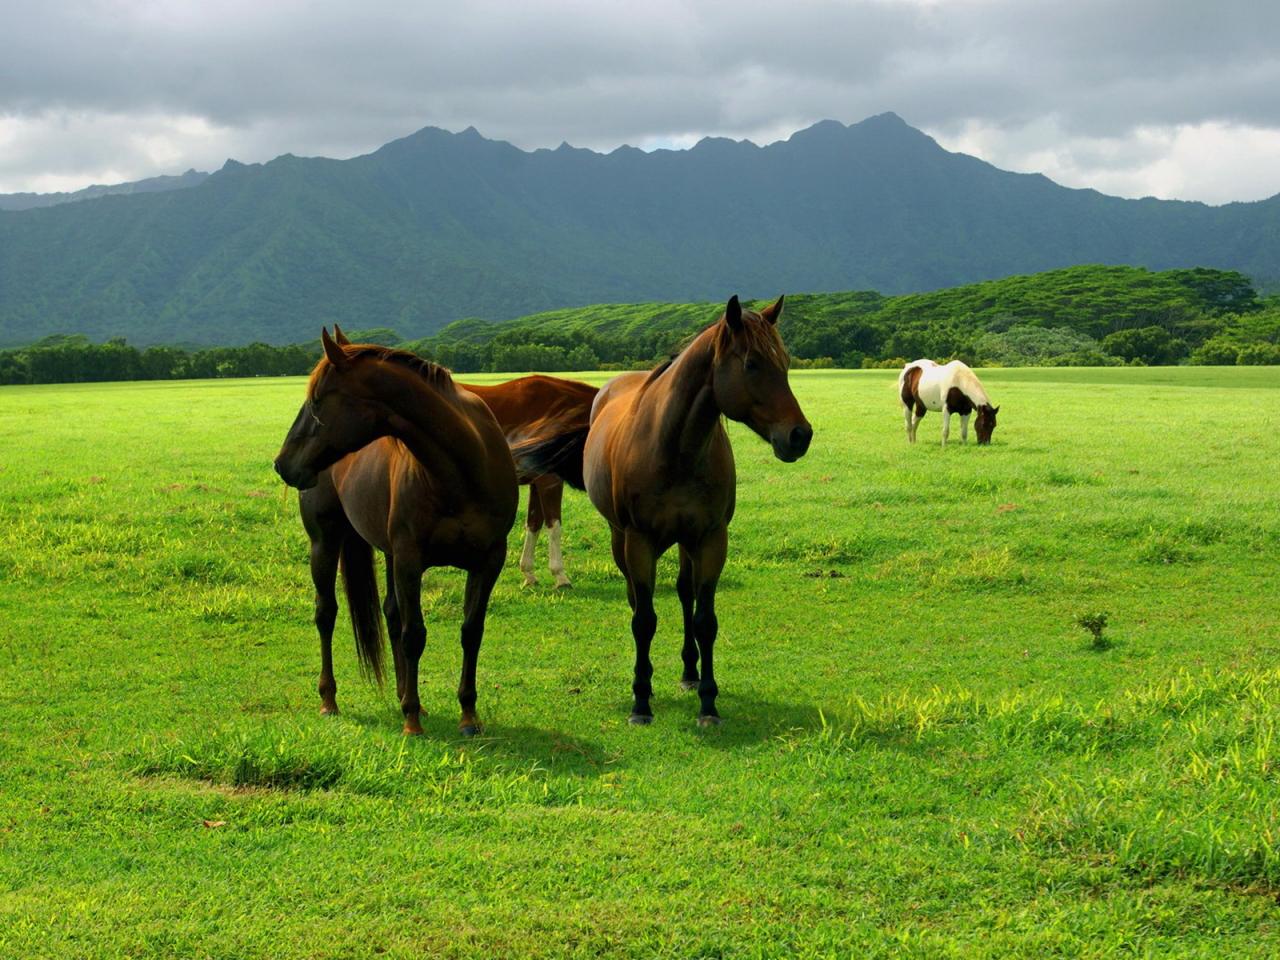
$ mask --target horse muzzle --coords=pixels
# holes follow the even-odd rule
[[[315,486],[319,476],[312,470],[291,468],[282,458],[278,457],[273,464],[274,469],[286,484],[299,490],[305,490]]]
[[[806,453],[812,440],[813,431],[809,423],[805,422],[788,429],[784,428],[771,432],[770,440],[775,456],[781,461],[790,463],[796,461]]]

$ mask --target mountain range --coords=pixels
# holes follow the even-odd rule
[[[128,195],[138,193],[159,192],[195,186],[204,181],[210,174],[190,169],[180,175],[162,175],[138,181],[106,185],[96,184],[76,191],[66,192],[40,193],[26,192],[6,194],[0,194],[0,210],[23,210],[51,206],[112,195]]]
[[[430,127],[348,161],[285,155],[263,165],[232,162],[197,182],[22,210],[0,210],[0,346],[24,343],[55,332],[124,337],[140,343],[292,342],[312,337],[322,323],[391,328],[419,337],[463,316],[499,320],[554,308],[606,302],[722,300],[733,292],[752,299],[780,293],[872,289],[893,295],[1084,263],[1131,264],[1156,270],[1196,265],[1239,270],[1264,283],[1280,276],[1280,198],[1214,207],[1194,202],[1122,199],[1058,185],[1041,175],[1008,173],[973,157],[952,153],[890,112],[850,125],[826,120],[769,146],[709,137],[688,150],[647,152],[624,146],[606,154],[570,147],[527,152],[469,129],[457,134]]]

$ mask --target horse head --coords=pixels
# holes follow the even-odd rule
[[[975,425],[978,444],[989,444],[995,427],[999,407],[988,404],[982,404],[978,409]]]
[[[319,473],[340,459],[387,433],[388,410],[377,400],[365,374],[368,365],[364,348],[353,348],[335,325],[337,339],[331,338],[326,329],[321,332],[324,354],[311,375],[305,400],[274,462],[275,470],[288,485],[304,490],[314,486]]]
[[[782,312],[783,298],[760,312],[742,309],[736,294],[728,302],[724,314],[716,326],[713,379],[713,388],[717,406],[729,418],[745,424],[771,444],[776,458],[791,463],[803,456],[809,447],[813,432],[788,383],[789,356],[776,329]]]

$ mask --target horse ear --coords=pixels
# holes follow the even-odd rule
[[[771,324],[776,324],[780,318],[783,310],[784,296],[780,296],[776,302],[771,306],[764,309],[760,312],[761,317]]]
[[[998,414],[1000,408],[999,406],[995,406],[994,408],[993,406],[993,414]]]
[[[335,322],[334,329],[334,339],[339,346],[345,346],[350,345],[351,341],[349,339],[341,329],[339,325]]]
[[[731,329],[736,332],[742,330],[742,309],[737,295],[735,294],[729,300],[726,306],[724,317],[726,322]]]
[[[341,346],[330,337],[327,328],[322,328],[322,342],[326,356],[332,365],[340,369],[346,368],[350,360]]]

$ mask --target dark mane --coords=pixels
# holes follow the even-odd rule
[[[436,390],[444,392],[454,392],[456,388],[451,372],[445,367],[410,352],[394,348],[371,344],[355,344],[342,347],[348,358],[353,360],[368,357],[398,365],[410,370],[422,378]],[[327,358],[322,357],[321,361],[312,372],[307,387],[307,398],[312,397],[320,374],[328,365]]]
[[[679,354],[679,351],[662,361],[650,371],[640,389],[643,390],[665,372],[672,365]]]
[[[782,341],[775,324],[767,322],[757,311],[743,309],[741,329],[736,331],[720,321],[712,325],[721,327],[716,336],[715,347],[718,358],[736,343],[740,343],[770,359],[784,370],[789,368],[790,358]]]

